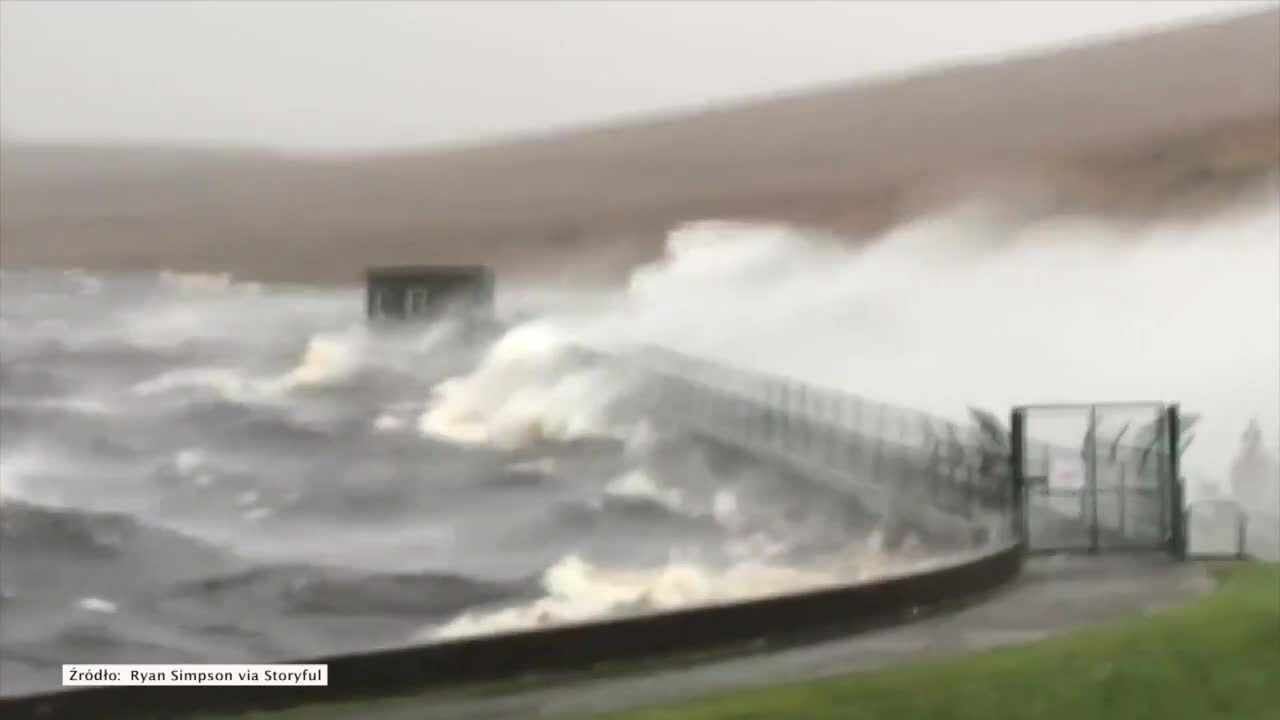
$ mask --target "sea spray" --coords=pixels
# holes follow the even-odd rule
[[[1189,473],[1226,477],[1241,427],[1254,415],[1270,438],[1280,425],[1280,223],[1280,205],[1270,193],[1244,195],[1238,203],[1202,217],[1123,222],[1045,210],[1052,205],[1004,211],[1001,198],[980,199],[903,224],[876,237],[835,239],[793,227],[722,222],[691,223],[672,230],[664,257],[634,272],[629,288],[596,311],[549,318],[591,345],[606,348],[659,345],[740,367],[787,376],[967,422],[970,405],[1003,414],[1013,405],[1038,402],[1167,401],[1204,416],[1184,464]]]
[[[449,379],[437,385],[429,406],[418,421],[421,433],[463,443],[485,444],[512,449],[543,441],[563,441],[598,435],[616,435],[619,431],[609,426],[611,404],[626,392],[626,387],[609,368],[592,364],[591,357],[585,357],[571,336],[549,323],[529,323],[512,329],[494,345],[479,367],[467,375]]]

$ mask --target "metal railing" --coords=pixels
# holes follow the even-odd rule
[[[974,422],[966,426],[926,413],[814,386],[796,380],[735,368],[660,348],[647,348],[627,356],[647,384],[646,414],[660,422],[735,446],[782,459],[810,471],[812,476],[853,494],[887,518],[907,520],[910,524],[971,523],[1003,538],[1013,537],[1015,504],[1010,483],[1008,433],[992,415],[973,410]]]
[[[1181,494],[1167,479],[1176,468],[1158,422],[1148,427],[1088,436],[1080,446],[1066,447],[1027,438],[1023,450],[1024,476],[1034,482],[1019,499],[1012,489],[1010,430],[992,414],[971,408],[970,424],[961,424],[930,414],[779,376],[746,370],[661,348],[651,347],[609,358],[626,362],[642,381],[643,413],[659,422],[756,453],[783,459],[810,472],[810,476],[854,495],[887,518],[929,524],[941,517],[994,530],[998,537],[1062,549],[1141,549],[1171,546],[1180,528],[1189,557],[1280,557],[1280,521],[1250,523],[1247,513],[1224,511],[1215,503],[1216,522],[1230,527],[1209,532],[1202,520],[1210,505],[1197,502],[1177,512]],[[1047,487],[1051,457],[1078,457],[1088,468],[1091,486],[1074,491],[1060,491]],[[1184,432],[1179,444],[1181,450],[1190,439]]]

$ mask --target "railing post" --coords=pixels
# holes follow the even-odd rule
[[[1169,457],[1167,477],[1163,480],[1169,483],[1170,491],[1168,495],[1171,506],[1170,516],[1173,520],[1170,536],[1171,550],[1177,558],[1186,558],[1186,515],[1184,511],[1183,494],[1181,480],[1179,452],[1180,446],[1180,424],[1179,405],[1175,403],[1166,408],[1166,426]]]
[[[1011,413],[1010,424],[1010,476],[1013,495],[1011,513],[1016,538],[1023,544],[1024,549],[1029,548],[1030,543],[1027,513],[1027,500],[1024,471],[1025,459],[1024,429],[1025,425],[1025,410],[1021,408],[1014,408]]]
[[[1096,445],[1098,418],[1096,405],[1091,405],[1089,409],[1088,430],[1086,434],[1085,456],[1087,461],[1085,471],[1089,505],[1090,553],[1096,553],[1100,551],[1100,525],[1098,505],[1097,450]]]

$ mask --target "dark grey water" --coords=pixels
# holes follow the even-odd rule
[[[4,272],[0,288],[0,693],[56,687],[62,662],[237,662],[266,661],[597,616],[630,607],[662,607],[821,583],[835,573],[795,570],[792,559],[861,542],[858,511],[789,479],[780,494],[777,475],[712,461],[708,447],[658,432],[646,443],[616,432],[570,438],[539,435],[495,447],[422,432],[418,425],[439,382],[471,371],[490,353],[493,339],[470,337],[447,324],[378,336],[364,328],[360,291],[238,285],[216,278],[164,275],[94,275],[72,272]],[[535,380],[512,371],[491,392],[515,399]]]

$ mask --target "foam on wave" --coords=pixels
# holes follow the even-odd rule
[[[1003,413],[1011,405],[1049,401],[1179,401],[1187,411],[1203,415],[1184,465],[1193,473],[1225,477],[1242,427],[1256,416],[1267,438],[1280,436],[1280,305],[1280,179],[1241,195],[1237,203],[1202,217],[1123,222],[1062,213],[1053,203],[983,196],[894,227],[880,236],[851,243],[793,226],[719,221],[694,222],[672,230],[664,257],[635,271],[626,291],[583,311],[544,318],[541,322],[590,346],[607,349],[654,345],[924,410],[967,424],[971,404]],[[532,332],[526,328],[513,331],[511,349]],[[507,377],[507,398],[521,394]]]
[[[261,376],[233,367],[182,368],[171,370],[133,386],[134,393],[144,397],[167,394],[179,390],[209,391],[227,402],[243,404],[276,403],[287,402],[289,393],[293,391],[337,386],[352,380],[362,368],[363,355],[367,342],[363,334],[354,332],[312,335],[307,341],[297,365],[281,374]]]
[[[606,368],[582,364],[579,349],[570,337],[552,324],[534,323],[518,326],[504,335],[472,373],[444,381],[436,386],[431,403],[419,420],[419,429],[424,434],[466,444],[482,444],[511,449],[547,441],[567,441],[587,437],[611,434],[609,406],[625,391]]]
[[[542,575],[543,596],[531,602],[494,610],[468,611],[443,624],[422,629],[418,639],[441,640],[596,620],[609,617],[733,602],[835,586],[891,574],[920,571],[948,560],[929,556],[895,557],[879,552],[874,543],[858,542],[829,557],[819,558],[802,565],[749,560],[718,566],[676,553],[668,562],[656,567],[622,569],[599,567],[574,554],[564,557]]]

